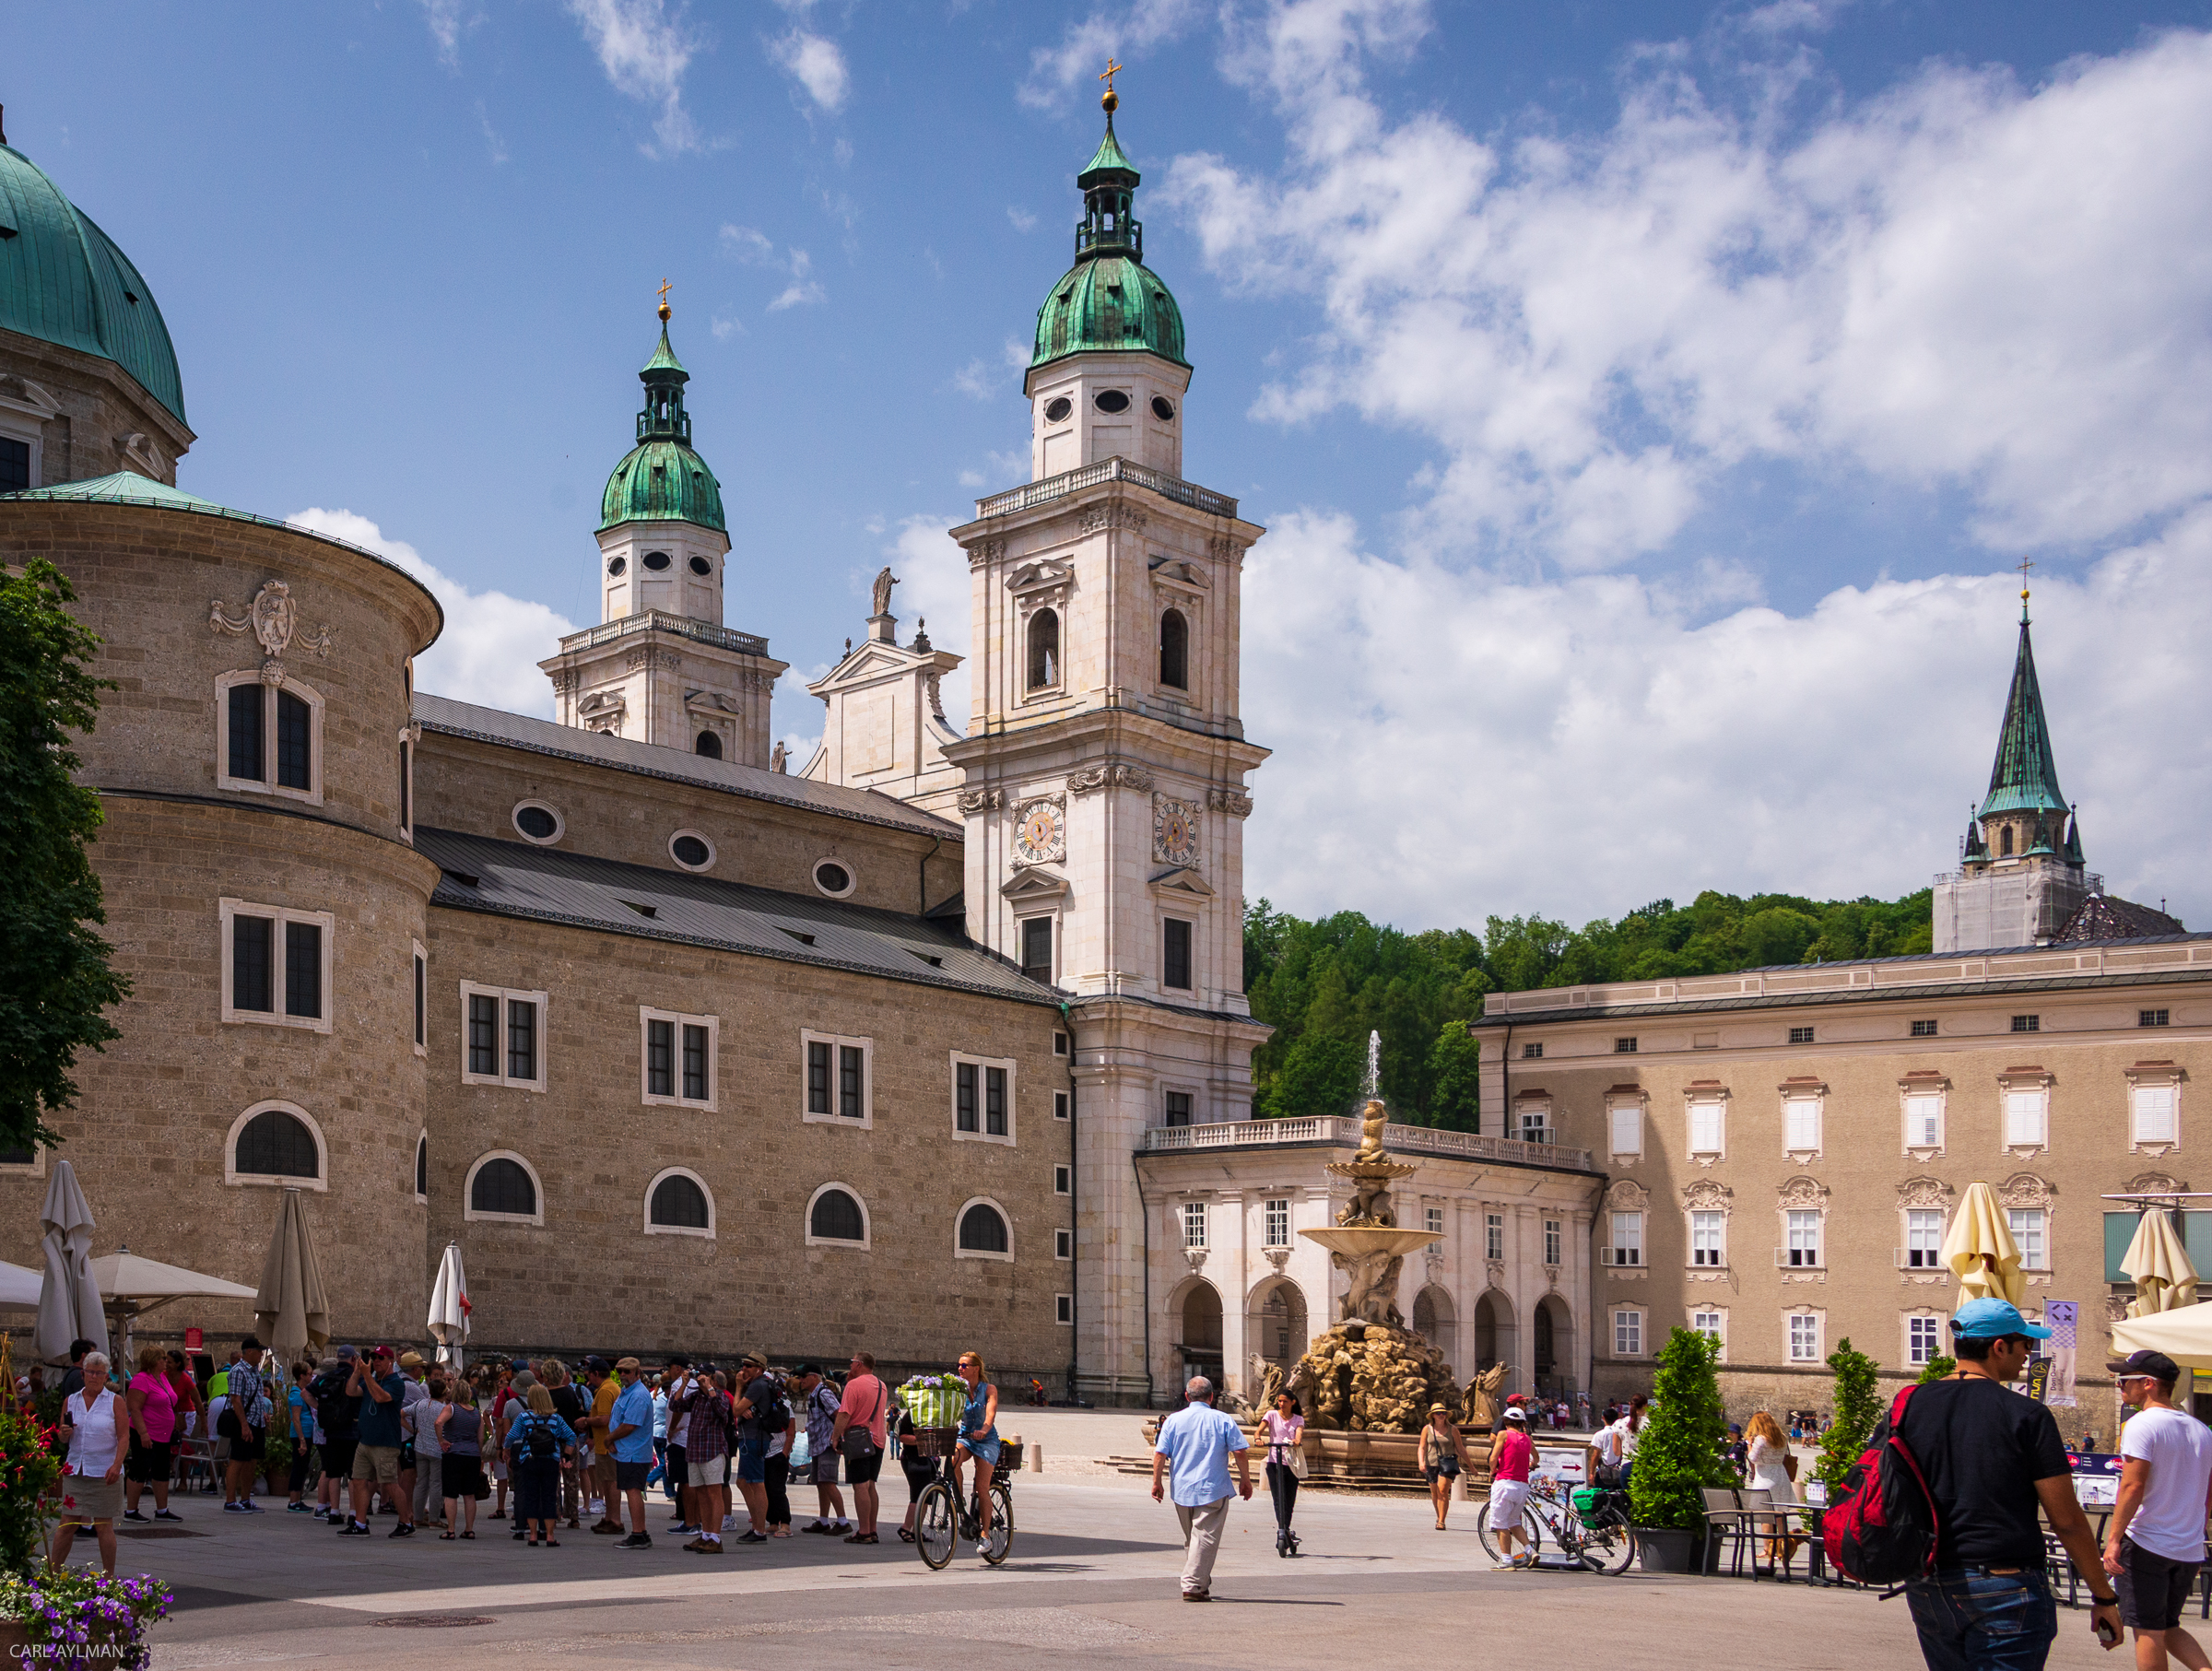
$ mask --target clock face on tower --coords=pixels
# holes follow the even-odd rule
[[[1154,842],[1156,859],[1181,866],[1195,865],[1198,855],[1198,808],[1195,803],[1162,796],[1156,796]]]
[[[1018,810],[1016,824],[1016,846],[1018,856],[1025,863],[1056,862],[1065,858],[1065,817],[1064,806],[1058,796],[1030,801]]]

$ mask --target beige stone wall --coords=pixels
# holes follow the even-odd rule
[[[26,409],[56,406],[39,422],[40,466],[34,486],[48,486],[131,470],[174,486],[177,461],[195,439],[191,430],[153,398],[117,362],[13,332],[0,331],[0,395],[11,400],[11,416],[28,416]]]
[[[945,1362],[964,1347],[981,1350],[994,1368],[1057,1376],[1068,1359],[1071,1331],[1055,1324],[1053,1294],[1070,1290],[1069,1265],[1054,1260],[1053,1230],[1071,1224],[1069,1199],[1053,1194],[1053,1168],[1069,1164],[1068,1125],[1052,1118],[1052,1091],[1068,1088],[1065,1062],[1052,1053],[1057,1010],[912,984],[441,909],[431,921],[432,1251],[460,1238],[470,1275],[477,1338],[487,1345],[733,1351],[758,1346],[780,1357],[872,1351],[888,1362]],[[461,1083],[461,982],[548,993],[547,1092]],[[718,1018],[714,1110],[642,1105],[640,1006]],[[872,1041],[872,1124],[865,1129],[805,1121],[802,1030]],[[951,1052],[1014,1060],[1014,1145],[954,1140]],[[466,1220],[463,1183],[473,1161],[494,1149],[523,1155],[541,1180],[544,1226]],[[716,1210],[715,1238],[644,1233],[648,1184],[666,1167],[687,1167],[705,1183]],[[868,1210],[869,1249],[806,1245],[806,1206],[818,1186],[845,1183]],[[974,1196],[996,1200],[1013,1225],[1013,1262],[954,1257],[957,1214]]]
[[[542,800],[560,813],[565,828],[555,848],[673,870],[667,842],[680,830],[699,830],[714,845],[717,856],[709,877],[814,897],[813,869],[822,859],[835,859],[855,877],[853,903],[912,913],[941,903],[960,888],[963,846],[956,836],[940,844],[918,832],[748,797],[426,731],[415,769],[419,820],[428,826],[519,841],[512,811],[524,799]]]

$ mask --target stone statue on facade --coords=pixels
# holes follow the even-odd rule
[[[873,583],[873,598],[874,615],[880,617],[889,614],[892,588],[899,582],[888,565],[880,570]]]
[[[1510,1371],[1510,1366],[1501,1361],[1475,1375],[1465,1388],[1461,1402],[1461,1422],[1467,1429],[1491,1430],[1495,1428],[1498,1414],[1497,1396]]]

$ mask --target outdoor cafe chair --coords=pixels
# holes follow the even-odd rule
[[[1751,1519],[1735,1490],[1725,1489],[1702,1489],[1703,1511],[1708,1531],[1708,1551],[1717,1555],[1712,1547],[1716,1538],[1732,1544],[1729,1576],[1742,1576],[1746,1550],[1751,1547]],[[1755,1557],[1752,1563],[1754,1580],[1759,1574]],[[1714,1565],[1706,1565],[1705,1571],[1713,1572]],[[1768,1494],[1761,1492],[1757,1494],[1763,1499]]]

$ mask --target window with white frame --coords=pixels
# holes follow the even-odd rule
[[[1522,1142],[1547,1143],[1550,1141],[1551,1122],[1549,1118],[1551,1108],[1547,1100],[1530,1098],[1519,1102],[1516,1109],[1517,1119],[1515,1135]]]
[[[413,1020],[412,1034],[414,1054],[427,1056],[427,1025],[429,998],[427,974],[427,953],[419,942],[411,942],[412,1012]]]
[[[2005,1145],[2008,1147],[2047,1147],[2048,1088],[2042,1085],[2024,1086],[2014,1085],[2004,1091]]]
[[[803,1117],[806,1122],[847,1124],[867,1129],[872,1124],[872,1039],[834,1035],[802,1030]]]
[[[323,697],[291,677],[280,686],[265,685],[258,669],[229,673],[218,680],[218,786],[225,790],[268,794],[316,805],[323,800]]]
[[[465,982],[460,983],[463,1030],[462,1079],[465,1084],[501,1085],[538,1091],[547,1089],[547,1057],[546,1025],[548,994],[499,989]]]
[[[1821,1148],[1822,1099],[1813,1095],[1793,1095],[1784,1100],[1785,1150],[1794,1154],[1817,1153]]]
[[[1907,1318],[1907,1364],[1914,1367],[1924,1366],[1941,1355],[1941,1319],[1935,1316],[1915,1315]]]
[[[1075,1302],[1073,1293],[1059,1293],[1054,1296],[1056,1324],[1063,1325],[1073,1325],[1075,1319]]]
[[[1944,1212],[1939,1208],[1912,1208],[1905,1211],[1906,1240],[1904,1253],[1904,1266],[1912,1269],[1935,1269],[1940,1265],[1940,1249],[1944,1233]]]
[[[1563,1226],[1561,1220],[1547,1218],[1543,1221],[1544,1245],[1544,1265],[1556,1268],[1563,1263]]]
[[[1716,1309],[1691,1312],[1689,1325],[1692,1332],[1705,1336],[1718,1346],[1724,1346],[1724,1314]]]
[[[1183,1244],[1186,1248],[1202,1249],[1207,1247],[1207,1211],[1206,1203],[1189,1202],[1182,1205],[1181,1213]]]
[[[1504,1256],[1504,1218],[1501,1213],[1491,1212],[1485,1215],[1486,1259],[1501,1260]]]
[[[982,1141],[1012,1145],[1016,1139],[1013,1091],[1015,1063],[1010,1059],[994,1060],[969,1057],[956,1053],[952,1056],[954,1134],[957,1140]]]
[[[1054,1253],[1056,1260],[1068,1261],[1073,1259],[1073,1231],[1065,1227],[1054,1230]]]
[[[2177,1139],[2177,1088],[2172,1083],[2160,1084],[2137,1084],[2131,1089],[2132,1142],[2141,1145],[2173,1145]]]
[[[1444,1210],[1441,1206],[1430,1206],[1424,1209],[1424,1227],[1427,1232],[1432,1235],[1441,1235],[1444,1230]]]
[[[2047,1270],[2046,1216],[2042,1208],[2009,1208],[2007,1212],[2007,1227],[2019,1252],[2021,1268],[2033,1271]]]
[[[1821,1361],[1821,1319],[1818,1313],[1790,1313],[1786,1319],[1788,1360],[1794,1363],[1817,1363]]]
[[[1907,1149],[1940,1150],[1944,1144],[1944,1097],[1940,1089],[1909,1089],[1903,1099],[1904,1145]]]
[[[1072,1168],[1065,1165],[1054,1165],[1053,1170],[1053,1194],[1061,1195],[1072,1195]]]
[[[1616,1266],[1641,1266],[1643,1263],[1644,1226],[1645,1215],[1641,1211],[1616,1211],[1611,1214],[1609,1262]]]
[[[1053,1112],[1054,1120],[1066,1121],[1070,1116],[1070,1093],[1066,1091],[1053,1091]]]
[[[641,1100],[645,1105],[680,1105],[712,1111],[715,1106],[714,1067],[718,1041],[718,1017],[690,1016],[641,1007]]]
[[[1643,1350],[1643,1312],[1639,1309],[1622,1308],[1614,1310],[1614,1356],[1618,1358],[1641,1357]]]
[[[1821,1264],[1821,1213],[1818,1210],[1793,1210],[1785,1212],[1786,1265],[1795,1267],[1818,1267]]]
[[[1689,1149],[1693,1155],[1721,1155],[1724,1151],[1724,1102],[1719,1098],[1692,1099],[1688,1107]]]
[[[306,912],[225,898],[218,900],[222,957],[221,1018],[225,1023],[255,1023],[297,1028],[327,1033],[333,1030],[331,989],[335,920],[333,912]]]
[[[1693,1267],[1724,1268],[1726,1265],[1725,1214],[1719,1210],[1697,1210],[1690,1213],[1691,1264]]]
[[[1608,1105],[1611,1153],[1618,1158],[1641,1154],[1642,1105],[1641,1099],[1616,1099]]]
[[[1264,1202],[1263,1219],[1264,1232],[1263,1246],[1271,1249],[1286,1248],[1290,1245],[1290,1204],[1288,1198],[1271,1198]]]

